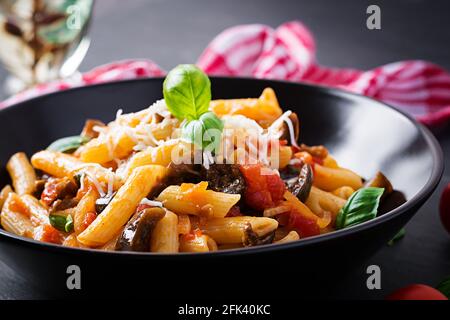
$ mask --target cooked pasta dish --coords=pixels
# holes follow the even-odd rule
[[[71,247],[107,250],[167,253],[190,252],[204,252],[291,242],[353,226],[376,217],[379,205],[393,190],[391,183],[380,171],[369,181],[349,169],[341,167],[324,146],[300,144],[301,118],[291,110],[282,111],[274,91],[266,87],[258,98],[247,98],[211,100],[210,79],[194,65],[179,65],[168,74],[162,88],[164,98],[139,112],[125,114],[119,110],[114,121],[106,124],[99,120],[88,119],[80,135],[61,138],[29,157],[23,151],[12,155],[6,166],[12,181],[2,189],[0,194],[1,226],[7,232],[40,241]]]

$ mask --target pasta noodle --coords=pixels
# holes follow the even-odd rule
[[[35,188],[36,176],[35,172],[33,168],[29,162],[27,157],[24,152],[19,152],[12,156],[8,162],[6,167],[11,177],[13,186],[16,193],[20,195],[33,193]]]
[[[177,215],[167,210],[165,215],[157,224],[152,234],[151,239],[151,248],[150,246],[152,252],[171,253],[175,253],[179,250],[178,227],[178,219]]]
[[[250,224],[254,232],[261,236],[274,231],[278,226],[278,222],[274,219],[263,217],[257,217],[244,216],[240,217],[233,217],[209,219],[203,227],[202,225],[202,231],[213,238],[218,244],[231,244],[242,243],[244,239],[244,232],[247,225]]]
[[[240,195],[230,194],[206,190],[207,184],[205,181],[197,185],[191,184],[184,184],[180,186],[170,186],[163,190],[161,193],[156,199],[162,202],[166,208],[178,214],[204,215],[209,217],[224,218],[229,211],[240,199]]]
[[[1,224],[5,230],[14,234],[21,236],[32,238],[33,236],[33,226],[31,222],[26,215],[23,214],[14,210],[12,204],[18,200],[18,196],[14,193],[9,193],[8,197],[3,206],[0,218],[1,218]]]
[[[148,165],[137,168],[118,191],[114,198],[97,218],[90,224],[88,228],[78,235],[78,241],[85,245],[97,247],[106,244],[130,218],[136,209],[139,203],[164,176],[167,169],[164,167],[156,165]]]

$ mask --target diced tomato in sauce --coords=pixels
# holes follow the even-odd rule
[[[41,196],[41,201],[47,205],[48,206],[50,206],[56,199],[58,195],[58,190],[56,180],[49,180],[46,184]]]
[[[315,220],[306,218],[300,214],[292,210],[289,216],[289,220],[287,225],[288,229],[292,230],[297,231],[301,238],[313,236],[320,234],[320,229]]]
[[[200,229],[196,229],[189,233],[180,236],[186,241],[191,241],[195,239],[197,237],[201,237],[203,234],[201,230]]]
[[[278,214],[276,218],[280,226],[284,226],[291,231],[295,231],[299,234],[301,238],[303,238],[320,234],[320,229],[315,221],[310,219],[306,218],[294,211]]]
[[[274,206],[283,199],[283,195],[286,188],[284,183],[280,177],[275,173],[271,174],[267,174],[267,172],[262,173],[263,166],[257,164],[255,165],[246,165],[240,166],[240,169],[245,178],[247,186],[246,191],[244,196],[246,204],[257,210],[263,210]]]
[[[43,225],[40,237],[40,241],[52,243],[57,244],[62,244],[63,238],[62,233],[50,225]]]
[[[92,222],[96,219],[97,215],[95,212],[87,212],[84,218],[82,226],[84,231],[86,229],[87,229]]]

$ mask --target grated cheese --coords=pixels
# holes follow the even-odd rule
[[[153,206],[158,207],[163,207],[163,203],[159,201],[150,200],[146,198],[143,198],[140,203],[141,204]]]

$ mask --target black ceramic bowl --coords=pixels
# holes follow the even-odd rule
[[[296,289],[296,295],[324,296],[344,279],[343,274],[359,267],[391,238],[415,213],[431,194],[439,182],[443,169],[443,161],[440,147],[430,132],[407,116],[383,104],[364,97],[321,87],[283,82],[248,79],[212,78],[213,98],[257,97],[266,86],[274,89],[283,108],[293,110],[298,113],[301,125],[300,141],[309,144],[324,144],[343,166],[351,168],[365,177],[370,177],[379,169],[387,175],[395,187],[407,196],[407,203],[371,221],[343,230],[287,244],[201,254],[160,255],[147,253],[121,253],[74,249],[34,241],[15,236],[0,229],[0,258],[15,270],[44,290],[56,295],[98,296],[127,296],[180,298],[253,297],[271,297],[288,294],[286,290]],[[112,120],[118,107],[127,112],[141,110],[162,97],[162,78],[111,83],[70,90],[44,96],[24,102],[0,112],[0,136],[1,186],[9,181],[4,166],[10,156],[17,151],[24,151],[29,155],[43,148],[57,138],[78,133],[86,118],[96,118],[106,121]],[[66,286],[67,268],[70,264],[80,266],[82,289],[69,291]]]

